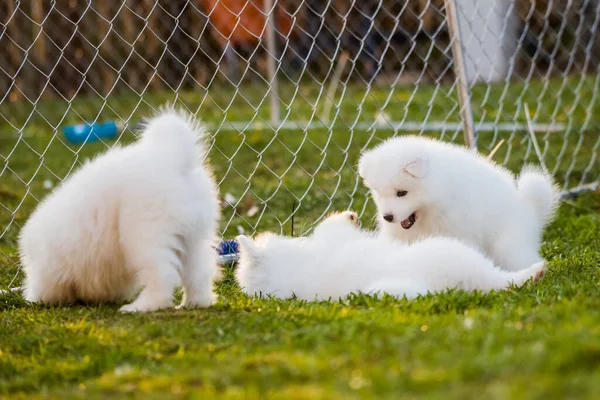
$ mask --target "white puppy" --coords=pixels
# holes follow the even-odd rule
[[[418,295],[454,288],[487,291],[506,288],[512,283],[520,285],[531,278],[538,279],[544,274],[545,267],[543,262],[531,266],[527,269],[516,272],[508,272],[495,267],[491,261],[480,253],[456,240],[441,237],[431,238],[409,245],[361,231],[356,225],[358,218],[354,212],[343,212],[329,217],[316,228],[312,236],[303,238],[290,238],[268,233],[259,235],[254,241],[244,236],[237,236],[240,247],[240,261],[235,274],[244,292],[250,295],[259,294],[286,298],[294,296],[307,300],[339,298],[354,292],[372,293],[383,292],[400,297],[414,298]]]
[[[125,312],[150,311],[173,306],[173,290],[183,283],[184,297],[181,306],[209,307],[213,299],[212,281],[216,271],[216,253],[211,246],[216,237],[219,209],[217,190],[210,171],[204,163],[204,129],[182,113],[166,110],[148,122],[140,140],[126,147],[115,147],[84,165],[41,202],[22,230],[20,238],[20,254],[26,277],[24,293],[27,301],[48,303],[95,302],[131,299],[142,289],[136,300],[120,309]]]
[[[517,181],[509,171],[491,162],[474,152],[462,147],[422,137],[407,136],[390,139],[362,155],[359,162],[359,173],[365,184],[370,190],[379,212],[378,221],[383,235],[409,242],[425,237],[438,235],[454,237],[481,250],[492,258],[499,267],[510,271],[516,271],[542,261],[539,251],[542,230],[553,214],[558,202],[557,189],[552,177],[533,167],[524,168]]]

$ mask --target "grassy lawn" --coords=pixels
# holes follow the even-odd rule
[[[214,396],[260,398],[412,398],[425,395],[429,398],[599,398],[600,386],[600,193],[585,193],[563,204],[556,219],[545,233],[542,253],[550,261],[548,274],[539,284],[485,296],[454,291],[409,301],[356,295],[333,303],[251,299],[239,293],[229,266],[219,287],[219,304],[207,310],[164,311],[148,315],[118,315],[118,305],[55,307],[29,306],[16,294],[0,295],[0,398],[101,398],[123,396],[146,399],[171,397],[210,398]],[[228,192],[240,201],[223,210],[222,235],[229,239],[243,229],[248,234],[264,230],[291,233],[294,202],[294,234],[299,235],[330,211],[351,208],[361,212],[362,225],[371,227],[375,209],[354,173],[360,151],[393,133],[382,129],[368,131],[343,128],[359,121],[372,120],[382,105],[392,120],[459,122],[454,90],[450,87],[388,88],[347,86],[337,109],[336,129],[292,130],[223,130],[216,135],[210,155],[223,197]],[[18,269],[16,242],[19,229],[41,197],[83,159],[110,146],[111,142],[75,146],[66,144],[54,129],[65,123],[116,118],[136,120],[163,102],[177,100],[215,126],[241,120],[268,121],[268,100],[263,100],[266,88],[256,85],[239,89],[209,87],[209,92],[183,91],[176,97],[170,92],[137,95],[125,92],[105,100],[84,96],[72,102],[57,100],[42,101],[34,108],[22,103],[0,104],[0,288],[8,287]],[[565,80],[473,88],[475,121],[525,122],[521,104],[527,102],[539,121],[567,123],[568,132],[538,135],[547,165],[567,188],[599,178],[600,166],[598,159],[600,109],[592,95],[597,91],[597,77],[578,77]],[[493,158],[517,171],[524,162],[538,162],[526,131],[481,133],[481,152],[488,152],[501,138],[506,141]],[[316,85],[282,85],[282,116],[295,121],[316,121],[323,99]],[[461,143],[460,131],[427,133]],[[127,130],[120,139],[126,144],[136,136]],[[247,211],[255,205],[261,211],[250,217]]]

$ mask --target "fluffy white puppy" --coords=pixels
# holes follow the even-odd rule
[[[399,297],[413,298],[419,295],[453,288],[486,291],[508,288],[511,282],[519,286],[531,278],[538,279],[544,274],[545,264],[541,262],[521,271],[509,272],[495,267],[492,262],[478,251],[454,239],[439,237],[426,239],[409,245],[384,237],[379,237],[368,232],[361,232],[356,223],[358,219],[354,212],[343,212],[329,217],[316,228],[312,236],[301,238],[284,237],[269,233],[259,235],[254,241],[244,236],[237,236],[240,247],[240,261],[237,268],[236,275],[242,289],[248,295],[260,294],[286,298],[294,296],[307,300],[338,298],[359,292],[368,293],[383,292]]]
[[[82,166],[41,202],[21,231],[19,244],[21,260],[26,276],[24,294],[27,301],[60,304],[82,301],[92,303],[132,298],[142,289],[135,301],[122,307],[123,312],[145,312],[173,306],[173,289],[183,284],[184,296],[181,306],[208,307],[213,300],[213,278],[216,272],[216,254],[213,248],[220,213],[216,187],[209,169],[205,164],[204,129],[193,122],[190,116],[167,109],[147,123],[139,141],[126,147],[115,147]]]
[[[516,271],[542,261],[539,252],[542,229],[552,217],[558,202],[557,188],[551,176],[538,169],[527,166],[516,180],[510,172],[466,148],[423,137],[407,136],[390,139],[362,155],[359,162],[359,173],[377,205],[380,231],[384,236],[393,237],[409,243],[424,237],[440,235],[456,238],[479,249],[492,258],[497,265],[508,271]]]

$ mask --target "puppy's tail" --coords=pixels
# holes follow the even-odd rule
[[[527,203],[531,204],[539,218],[542,225],[549,221],[553,216],[558,205],[559,197],[558,195],[559,189],[554,181],[552,176],[541,169],[533,166],[526,166],[521,172],[517,181],[517,186],[520,194]]]
[[[167,157],[169,157],[176,165],[180,165],[185,170],[193,169],[198,165],[203,163],[205,156],[205,139],[208,135],[204,127],[195,121],[192,116],[182,111],[177,111],[171,108],[161,109],[158,115],[149,120],[145,125],[142,135],[141,142],[146,145],[156,148]]]

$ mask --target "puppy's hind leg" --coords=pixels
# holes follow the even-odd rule
[[[216,301],[216,297],[213,291],[213,281],[217,272],[216,257],[216,253],[208,240],[202,240],[188,245],[188,254],[187,259],[181,271],[182,282],[184,293],[181,304],[176,308],[189,307],[208,307]]]
[[[180,280],[178,272],[181,267],[181,254],[177,247],[164,238],[160,233],[156,233],[159,240],[143,240],[141,245],[128,250],[126,261],[128,265],[136,274],[136,283],[143,288],[137,298],[131,303],[121,307],[120,312],[147,312],[167,308],[173,306],[173,291],[179,286]],[[162,245],[156,245],[161,242],[165,243]]]
[[[419,295],[423,295],[427,294],[429,290],[427,286],[419,282],[409,279],[389,279],[385,280],[379,280],[372,283],[362,292],[369,294],[381,293],[380,294],[386,293],[395,297],[400,298],[405,297],[409,300],[416,298]]]
[[[492,257],[496,265],[507,271],[519,271],[527,268],[533,265],[544,261],[539,254],[538,249],[539,246],[521,235],[515,234],[501,236],[496,240],[492,247],[493,251]]]
[[[26,301],[34,303],[64,304],[71,303],[75,301],[73,290],[70,290],[72,285],[61,283],[50,277],[45,276],[41,277],[37,276],[33,277],[28,275],[23,286],[23,295]]]
[[[23,287],[23,296],[26,301],[35,303],[42,301],[43,294],[51,290],[52,285],[53,286],[54,282],[50,282],[46,283],[35,274],[28,271],[26,274],[26,278]]]

